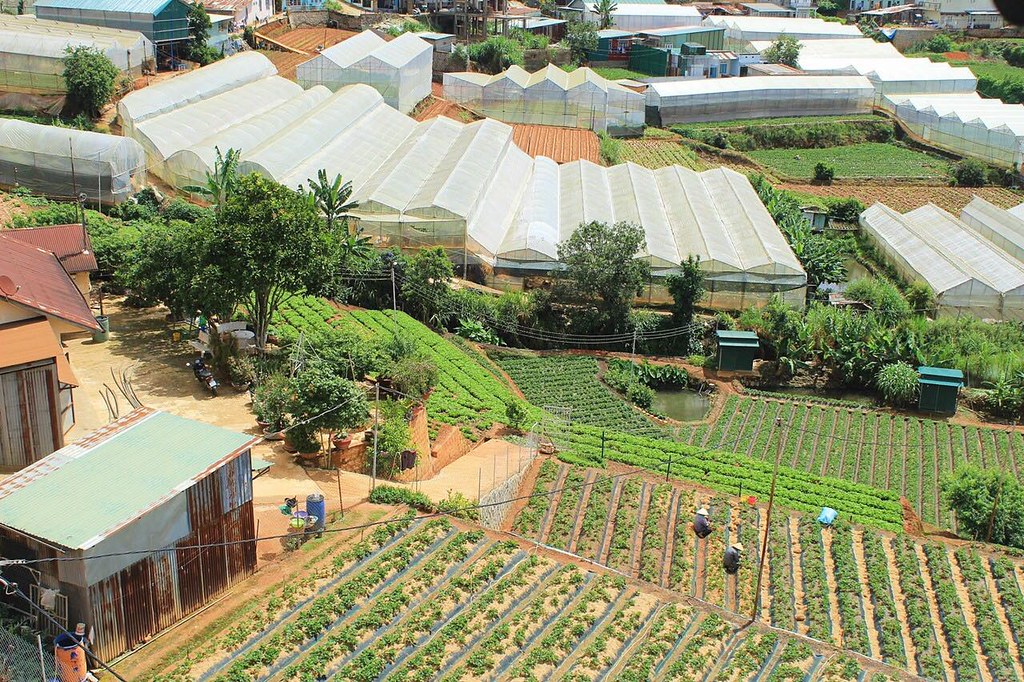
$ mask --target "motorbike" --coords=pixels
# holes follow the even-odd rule
[[[208,389],[213,397],[217,397],[217,390],[219,385],[212,373],[206,365],[202,358],[200,358],[191,363],[186,363],[186,365],[192,368],[195,378]]]

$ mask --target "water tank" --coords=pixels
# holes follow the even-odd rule
[[[306,499],[306,511],[308,515],[316,517],[316,521],[310,530],[317,531],[322,531],[325,526],[325,522],[326,508],[324,496],[318,493],[308,495]]]

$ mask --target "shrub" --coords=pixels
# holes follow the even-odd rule
[[[383,484],[378,486],[369,494],[368,501],[375,504],[382,504],[397,505],[404,504],[424,512],[431,513],[437,510],[435,505],[425,494],[398,487]]]
[[[876,385],[886,403],[895,406],[902,406],[909,405],[917,397],[918,383],[918,375],[916,370],[906,363],[898,362],[883,366],[876,379]]]
[[[599,149],[600,155],[605,164],[609,166],[615,165],[622,162],[623,148],[621,141],[613,138],[603,132],[599,132]]]
[[[68,98],[78,110],[90,116],[96,116],[114,93],[116,79],[120,73],[118,69],[106,55],[96,48],[81,45],[74,47],[67,47],[63,62],[64,66],[63,77],[66,85]]]
[[[208,208],[202,207],[191,203],[181,198],[175,198],[164,207],[161,212],[165,220],[169,221],[174,220],[181,220],[192,223],[196,222],[205,217],[212,215],[212,211]]]
[[[523,401],[513,398],[506,402],[505,407],[507,425],[511,428],[517,430],[522,430],[529,416],[527,408]]]
[[[829,217],[833,220],[850,223],[855,223],[859,221],[859,216],[866,208],[864,204],[859,200],[855,198],[847,198],[843,199],[827,199],[826,202],[829,212]]]
[[[827,185],[832,185],[835,175],[835,171],[832,167],[821,162],[815,165],[813,181],[817,183]]]
[[[907,315],[910,310],[910,306],[897,287],[891,282],[885,278],[865,277],[853,280],[847,286],[845,293],[849,298],[867,303],[880,318],[894,323]]]
[[[954,180],[956,185],[964,187],[981,187],[986,184],[987,170],[985,165],[977,160],[968,158],[961,161],[956,164],[953,169]]]
[[[948,35],[942,34],[937,34],[923,44],[925,50],[934,53],[941,53],[950,52],[954,50],[956,46],[953,40]]]
[[[654,398],[655,393],[653,389],[648,386],[637,381],[630,384],[626,390],[626,396],[631,402],[645,410],[650,409]]]
[[[1020,67],[1024,67],[1024,45],[1019,45],[1017,46],[1010,46],[1005,49],[1003,53],[1003,57],[1011,66]]]
[[[458,518],[470,520],[479,520],[480,516],[479,510],[474,503],[461,492],[449,490],[447,498],[439,502],[436,506],[437,511],[442,513],[449,514]]]
[[[906,300],[912,311],[924,314],[928,314],[934,311],[936,302],[934,293],[927,283],[920,281],[915,281],[906,288],[905,293]]]

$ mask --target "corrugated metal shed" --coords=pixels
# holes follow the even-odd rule
[[[210,425],[145,408],[141,408],[102,429],[85,441],[67,446],[0,483],[0,523],[69,549],[86,549],[98,543],[106,536],[189,487],[198,479],[253,442],[252,437]],[[69,500],[74,500],[75,514],[54,513],[67,506]]]
[[[123,13],[146,14],[157,14],[174,0],[36,0],[34,8],[54,8]]]

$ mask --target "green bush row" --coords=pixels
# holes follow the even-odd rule
[[[895,136],[894,125],[888,120],[879,118],[875,120],[842,121],[784,125],[766,123],[762,125],[746,125],[739,129],[715,128],[699,128],[683,126],[673,127],[674,131],[683,136],[722,149],[737,149],[743,151],[786,148],[804,149],[813,148],[827,148],[869,142],[891,142]]]

